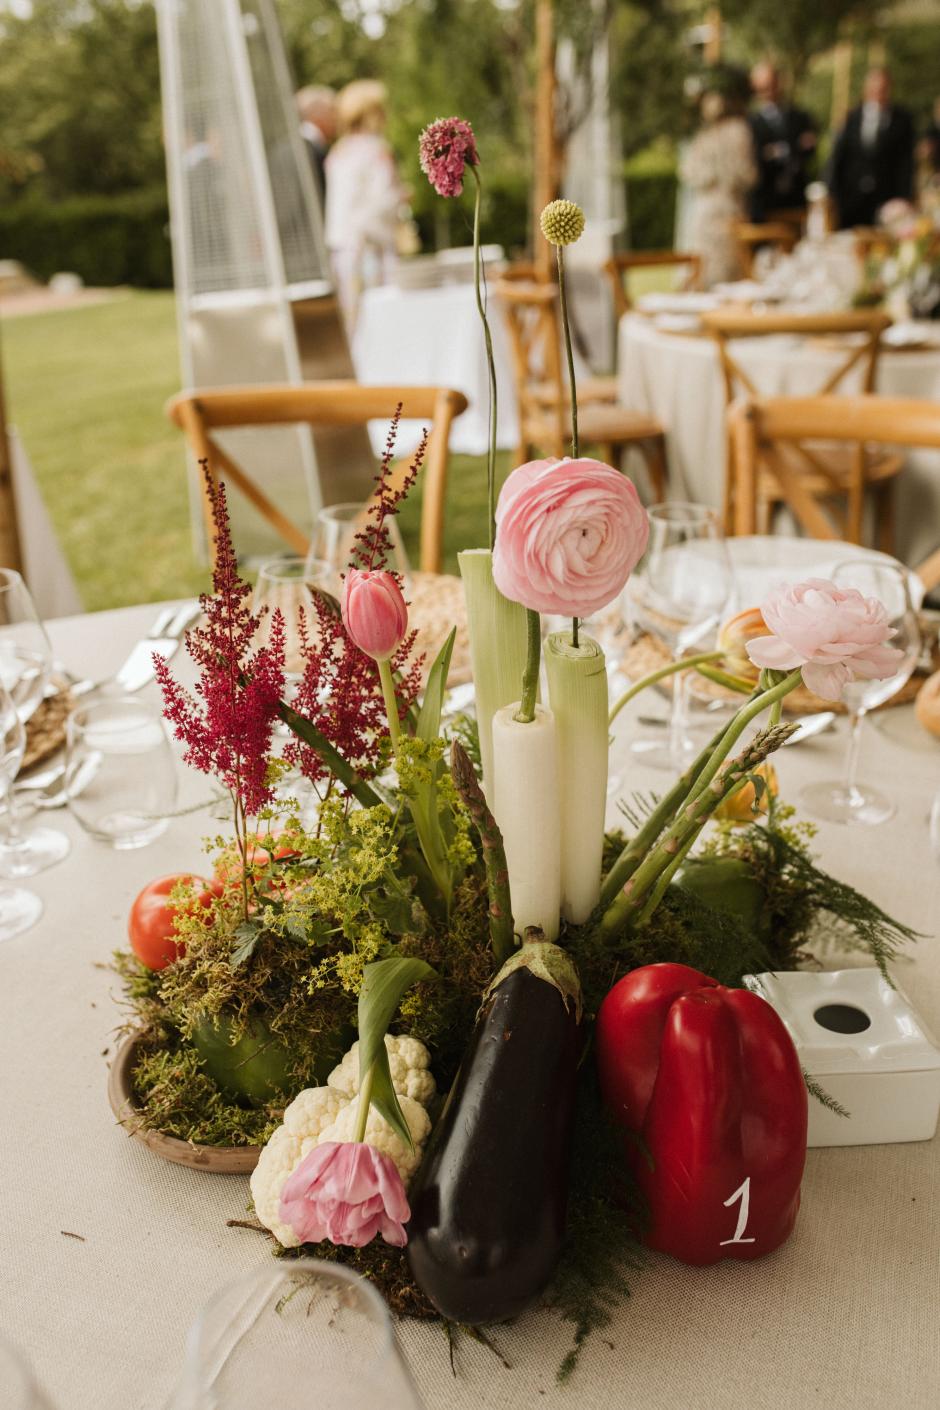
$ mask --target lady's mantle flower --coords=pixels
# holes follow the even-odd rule
[[[434,120],[422,133],[419,140],[419,156],[421,168],[438,194],[444,197],[456,197],[462,194],[465,169],[466,165],[477,166],[479,158],[471,123],[456,117]]]

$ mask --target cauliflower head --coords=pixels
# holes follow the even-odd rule
[[[429,1069],[430,1055],[425,1045],[417,1039],[407,1036],[385,1036],[385,1042],[394,1090],[399,1097],[407,1097],[427,1107],[436,1095],[436,1083]],[[341,1062],[329,1075],[328,1082],[351,1098],[359,1091],[359,1044],[357,1040],[344,1056]]]

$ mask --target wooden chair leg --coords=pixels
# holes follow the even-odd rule
[[[640,447],[647,466],[654,503],[663,503],[668,497],[668,463],[666,455],[665,437],[660,435],[641,442]]]
[[[735,523],[735,507],[734,496],[735,482],[734,449],[730,436],[726,435],[725,464],[722,495],[721,518],[724,535],[729,536],[736,532]]]

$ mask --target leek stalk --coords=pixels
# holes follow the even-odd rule
[[[561,903],[563,916],[575,925],[584,923],[598,904],[600,894],[609,756],[608,715],[608,686],[604,653],[596,641],[582,633],[576,646],[569,632],[552,633],[544,643],[550,705],[557,731],[561,826]]]
[[[519,698],[519,691],[527,660],[527,621],[526,608],[503,597],[493,582],[491,552],[485,548],[462,551],[457,557],[464,588],[482,767],[484,790],[491,805],[494,797],[494,780],[492,722],[496,712]]]
[[[492,721],[493,769],[494,790],[493,811],[504,842],[514,923],[517,933],[524,934],[528,927],[541,928],[547,941],[554,941],[559,933],[561,894],[561,825],[556,724],[551,710],[536,705],[534,720],[526,723],[517,720],[518,701],[497,711]]]

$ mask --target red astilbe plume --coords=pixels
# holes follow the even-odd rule
[[[203,461],[202,465],[212,506],[216,551],[212,594],[200,597],[206,623],[186,635],[187,654],[201,670],[193,695],[174,679],[164,658],[155,655],[155,675],[163,693],[164,713],[184,747],[184,760],[199,771],[216,776],[232,794],[239,847],[244,843],[247,818],[254,817],[274,799],[267,777],[273,733],[284,688],[285,636],[283,616],[276,610],[271,619],[266,645],[255,644],[261,618],[250,611],[251,587],[239,577],[224,487],[214,483]]]
[[[395,445],[402,415],[402,403],[399,403],[393,416],[379,468],[374,480],[377,487],[368,508],[365,527],[355,537],[351,566],[365,570],[386,569],[391,553],[391,543],[387,521],[396,515],[416,480],[423,463],[428,443],[428,430],[424,429],[408,470],[399,483],[395,485],[392,467]],[[403,586],[400,574],[392,572],[399,587]]]

